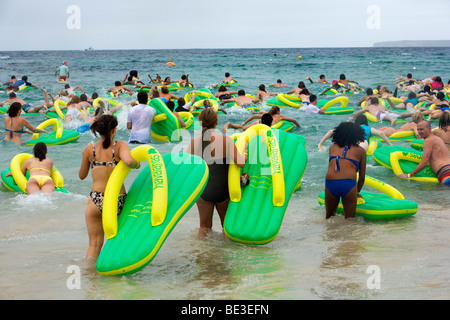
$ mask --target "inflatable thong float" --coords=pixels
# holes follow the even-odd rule
[[[307,162],[307,154],[304,147],[305,141],[302,136],[288,133],[284,131],[270,128],[262,124],[255,124],[238,136],[236,143],[237,149],[242,153],[245,147],[246,141],[248,141],[248,160],[242,169],[235,164],[230,164],[228,181],[229,185],[230,200],[224,222],[224,231],[227,237],[233,241],[246,244],[255,244],[259,245],[266,244],[275,239],[279,232],[291,195],[298,187],[305,170]],[[241,188],[240,177],[242,172],[249,175],[249,184]]]
[[[130,168],[120,161],[111,174],[105,190],[102,220],[104,232],[107,240],[96,262],[96,268],[99,274],[106,275],[122,275],[134,273],[142,269],[152,261],[171,232],[178,222],[197,200],[202,193],[209,175],[208,167],[201,157],[184,153],[175,154],[169,153],[162,156],[156,149],[149,145],[143,145],[131,150],[132,157],[138,161],[146,161],[150,163],[141,170],[129,188],[121,214],[117,218],[117,211],[118,195]]]
[[[11,161],[9,168],[5,168],[1,173],[1,180],[3,184],[8,190],[23,193],[27,193],[26,185],[30,176],[28,170],[25,176],[21,169],[24,162],[28,159],[33,157],[33,155],[26,153],[20,153],[15,156]],[[67,189],[64,188],[64,180],[61,174],[55,166],[53,166],[52,171],[50,175],[55,185],[55,191],[63,192],[64,193],[68,193]],[[6,175],[11,171],[11,175]]]

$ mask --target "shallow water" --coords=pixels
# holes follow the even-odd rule
[[[340,215],[326,222],[324,208],[317,203],[317,196],[323,189],[329,153],[318,151],[317,144],[327,130],[348,119],[349,115],[331,116],[306,115],[296,109],[282,109],[283,114],[296,118],[302,126],[291,133],[304,135],[307,141],[308,162],[301,189],[292,195],[278,238],[264,246],[241,245],[223,238],[219,220],[215,216],[213,233],[205,239],[197,239],[198,213],[194,204],[174,229],[151,264],[134,275],[115,277],[97,275],[94,266],[84,260],[88,242],[84,216],[84,209],[91,186],[90,176],[83,182],[78,177],[82,148],[96,138],[90,133],[83,133],[77,143],[48,147],[48,154],[62,174],[70,194],[54,193],[48,197],[41,195],[26,196],[8,191],[1,185],[0,236],[0,298],[11,299],[173,299],[178,300],[231,299],[450,299],[448,268],[450,257],[447,244],[450,237],[449,189],[444,186],[397,179],[389,169],[368,162],[367,174],[386,182],[399,189],[407,199],[415,200],[419,206],[418,213],[412,217],[388,221],[370,221],[359,218],[347,221]],[[147,73],[179,79],[180,75],[189,72],[191,81],[199,88],[221,81],[225,72],[230,72],[247,92],[256,94],[259,83],[268,85],[281,78],[290,90],[301,80],[315,93],[322,91],[324,85],[305,82],[306,75],[316,79],[323,72],[329,81],[343,73],[365,88],[383,84],[392,89],[395,77],[411,72],[419,79],[435,74],[441,75],[446,83],[449,73],[449,49],[354,48],[320,49],[277,49],[279,55],[274,58],[272,49],[201,50],[103,51],[0,52],[0,56],[9,56],[0,60],[0,79],[8,79],[10,75],[29,75],[30,80],[55,93],[62,86],[54,81],[54,70],[62,60],[68,60],[71,73],[71,86],[80,85],[90,94],[95,90],[101,94],[132,69],[137,69],[147,82]],[[31,148],[0,141],[0,163],[7,167],[12,157],[19,152],[31,152]],[[238,110],[219,117],[219,129],[228,121],[240,123],[250,115]],[[154,144],[161,153],[177,152],[187,146],[188,139],[178,144]],[[19,97],[35,103],[43,102],[42,92],[32,89]],[[119,115],[118,139],[128,140],[125,112]],[[80,287],[73,289],[72,276],[74,270],[80,270]],[[374,270],[380,271],[380,286],[375,288],[371,280]],[[26,116],[34,126],[45,120],[43,116]],[[350,96],[350,105],[355,107],[362,94]],[[128,189],[138,171],[132,171],[125,184]],[[163,65],[171,59],[178,65],[169,69]],[[409,146],[407,141],[394,144]],[[0,93],[0,99],[6,99],[6,95]],[[270,93],[278,88],[267,88]],[[3,135],[3,120],[0,129]]]

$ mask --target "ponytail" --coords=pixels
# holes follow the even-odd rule
[[[115,128],[117,127],[118,123],[117,119],[114,116],[105,114],[101,116],[94,121],[90,127],[91,131],[93,132],[96,137],[98,132],[104,139],[103,143],[102,145],[104,149],[106,149],[110,146],[111,142],[111,131]]]

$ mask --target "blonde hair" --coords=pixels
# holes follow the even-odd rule
[[[412,116],[412,122],[418,123],[423,120],[424,120],[424,116],[423,114],[419,112],[415,112]]]

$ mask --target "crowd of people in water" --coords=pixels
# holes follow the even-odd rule
[[[354,121],[344,121],[334,128],[329,128],[317,148],[325,150],[323,143],[331,137],[332,143],[329,149],[329,163],[325,178],[325,196],[326,218],[333,216],[341,200],[346,218],[355,217],[356,208],[365,177],[368,142],[371,135],[381,137],[387,145],[392,145],[389,137],[396,132],[413,131],[417,138],[423,139],[423,155],[421,161],[411,173],[399,175],[400,179],[413,177],[429,164],[442,184],[450,184],[450,108],[449,103],[450,81],[445,85],[441,77],[434,75],[425,79],[414,79],[411,74],[396,78],[393,93],[384,85],[364,89],[354,80],[350,80],[342,73],[339,78],[331,80],[331,85],[316,96],[309,90],[304,81],[300,81],[297,87],[285,92],[302,100],[301,108],[308,109],[308,113],[321,113],[319,108],[314,108],[317,96],[331,89],[337,94],[363,92],[357,106],[365,106],[353,114]],[[109,106],[101,99],[93,115],[86,111],[100,95],[95,92],[89,96],[81,86],[72,86],[68,84],[54,96],[43,87],[44,102],[39,105],[30,104],[17,96],[24,87],[39,87],[24,76],[19,80],[14,76],[1,87],[9,96],[0,105],[6,109],[4,120],[5,139],[21,145],[23,133],[47,132],[32,125],[24,116],[28,113],[45,113],[51,111],[58,99],[66,103],[60,108],[67,111],[65,119],[66,123],[76,120],[90,124],[90,131],[101,140],[86,145],[82,151],[79,178],[83,180],[91,173],[93,181],[85,212],[89,243],[86,259],[97,258],[103,246],[102,209],[107,180],[120,160],[133,169],[141,166],[131,155],[129,144],[151,144],[151,129],[156,110],[148,105],[151,99],[160,98],[180,120],[181,126],[185,125],[178,112],[194,110],[195,90],[188,101],[170,92],[169,87],[173,85],[183,88],[195,88],[187,73],[176,80],[167,77],[163,80],[159,74],[154,78],[148,73],[149,85],[142,80],[136,70],[131,70],[122,81],[117,81],[106,91],[111,97],[136,95],[136,99],[128,101],[125,105]],[[218,212],[222,225],[224,220],[229,201],[228,186],[228,167],[231,160],[241,168],[246,164],[248,153],[248,142],[242,153],[238,151],[232,139],[226,133],[228,129],[246,130],[259,123],[272,126],[281,121],[292,122],[295,126],[300,127],[298,120],[281,114],[280,108],[274,105],[270,110],[252,114],[241,124],[227,123],[218,131],[218,111],[209,103],[204,103],[198,118],[202,128],[201,135],[193,138],[185,152],[203,157],[209,168],[209,179],[204,191],[197,202],[200,220],[199,236],[204,237],[212,228],[214,209]],[[24,162],[21,169],[23,173],[30,172],[27,187],[28,195],[36,192],[51,193],[56,189],[50,175],[54,163],[47,155],[47,146],[43,143],[37,143],[33,150],[34,156]],[[254,96],[246,94],[244,90],[230,90],[230,86],[239,82],[227,72],[222,81],[212,84],[209,89],[218,88],[214,96],[221,108],[228,103],[234,103],[237,107],[246,108],[265,102],[280,92],[268,92],[265,85],[261,84]],[[122,109],[127,112],[128,141],[116,141],[118,123],[114,113]],[[56,71],[55,75],[59,82],[67,82],[70,77],[66,60]],[[374,116],[379,122],[387,121],[387,127],[377,129],[369,126],[366,114]],[[119,195],[118,208],[119,214],[126,199],[126,191],[123,185]],[[288,86],[279,79],[268,87],[286,90]],[[307,76],[309,83],[330,84],[324,74],[316,81]],[[396,128],[397,119],[412,119]],[[431,123],[432,119],[438,119],[438,127],[432,130]]]

